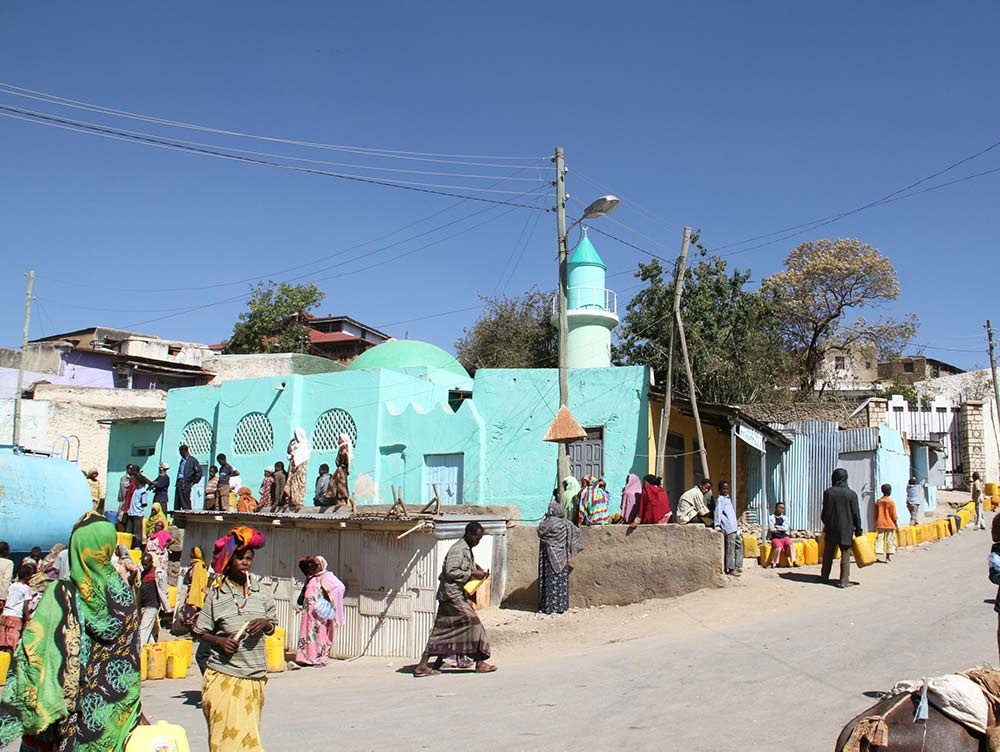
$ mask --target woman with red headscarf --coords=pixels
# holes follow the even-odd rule
[[[192,630],[210,649],[203,680],[202,705],[209,732],[210,752],[263,752],[260,731],[266,676],[265,637],[274,633],[277,622],[277,613],[273,590],[250,572],[255,550],[261,548],[266,540],[263,534],[249,527],[237,527],[216,542],[212,567],[215,574],[208,596]]]
[[[640,497],[638,518],[631,524],[666,524],[671,520],[672,512],[667,494],[662,488],[658,477],[648,474],[643,480],[642,492]]]

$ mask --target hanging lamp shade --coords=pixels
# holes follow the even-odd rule
[[[587,434],[564,404],[558,411],[543,440],[547,442],[568,443],[585,438]]]

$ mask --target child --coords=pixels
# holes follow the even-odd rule
[[[771,544],[772,548],[769,562],[765,563],[765,569],[769,566],[773,568],[779,566],[781,553],[786,551],[791,567],[799,566],[796,561],[794,543],[790,536],[790,525],[784,502],[777,502],[773,514],[768,517],[768,538]]]
[[[724,569],[726,574],[737,576],[742,576],[743,548],[743,540],[739,530],[735,507],[729,494],[730,490],[728,481],[721,481],[718,485],[718,493],[714,513],[714,528],[724,534]]]
[[[29,608],[33,594],[27,583],[35,573],[34,567],[27,564],[22,564],[18,571],[18,580],[10,585],[0,621],[0,650],[11,652],[17,645],[20,639],[23,626],[29,615]]]
[[[890,484],[882,484],[881,489],[883,496],[875,504],[875,524],[877,536],[875,543],[875,554],[884,553],[886,558],[886,563],[891,563],[891,556],[896,552],[898,523],[895,502],[889,497],[892,491]]]

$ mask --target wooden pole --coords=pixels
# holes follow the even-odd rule
[[[676,322],[680,319],[680,307],[686,264],[686,260],[691,234],[691,227],[684,227],[681,250],[675,270],[674,282],[673,321],[671,328],[671,338],[669,348],[665,400],[659,423],[659,430],[657,442],[656,475],[663,478],[665,473],[665,456],[672,404],[672,394],[674,351],[677,334]]]
[[[30,322],[32,291],[35,271],[31,268],[28,272],[28,279],[25,303],[25,314],[22,343],[22,347],[20,355],[13,411],[13,433],[12,442],[14,446],[18,446],[20,442],[21,412],[24,371],[24,360],[26,356],[26,350],[29,338],[29,326]]]

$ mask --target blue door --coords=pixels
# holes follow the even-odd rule
[[[569,444],[569,449],[571,472],[576,478],[580,479],[588,475],[592,475],[598,478],[603,478],[604,469],[603,462],[603,427],[585,428],[586,438]]]
[[[463,504],[463,488],[464,454],[430,454],[424,456],[423,487],[424,486],[422,503],[426,503],[434,498],[434,484],[438,486],[440,503],[446,505]]]

